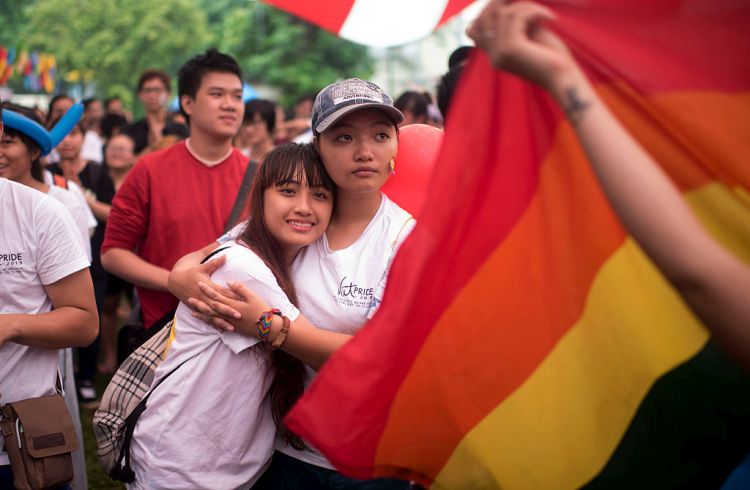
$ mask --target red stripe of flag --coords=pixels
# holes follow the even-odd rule
[[[344,23],[356,0],[333,0],[317,1],[281,0],[264,0],[265,2],[308,21],[334,34],[338,33]]]

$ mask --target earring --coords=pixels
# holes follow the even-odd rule
[[[394,174],[395,174],[395,159],[393,158],[391,158],[389,162],[389,168],[391,173]]]

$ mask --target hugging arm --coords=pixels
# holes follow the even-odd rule
[[[243,284],[233,282],[229,284],[234,296],[239,299],[225,296],[208,284],[200,282],[201,293],[209,300],[200,306],[200,310],[208,313],[199,313],[195,315],[222,330],[235,330],[244,335],[258,337],[258,325],[256,321],[262,313],[271,309],[273,305],[267,305],[265,301]],[[279,348],[317,370],[325,363],[330,356],[350,339],[351,335],[321,329],[314,326],[300,314],[291,324],[286,339]],[[281,329],[282,320],[274,315],[268,341],[273,342]],[[215,311],[228,308],[239,313],[239,318],[228,318],[216,315]]]
[[[615,211],[630,233],[726,349],[734,354],[746,367],[750,367],[750,279],[750,267],[733,256],[708,235],[669,178],[647,152],[626,131],[600,99],[562,41],[542,24],[554,19],[554,14],[546,8],[530,2],[517,2],[507,5],[497,0],[489,4],[469,30],[469,34],[488,55],[495,67],[515,74],[542,86],[554,97],[571,122],[590,163]]]
[[[217,242],[213,242],[198,250],[187,254],[178,260],[173,267],[168,276],[167,286],[170,292],[182,302],[187,304],[190,298],[198,298],[201,294],[197,284],[200,282],[210,282],[210,274],[213,272],[225,262],[225,256],[220,256],[204,263],[201,262],[212,252],[220,246]]]

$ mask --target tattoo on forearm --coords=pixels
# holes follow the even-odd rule
[[[567,118],[574,125],[578,123],[583,113],[590,107],[591,103],[582,99],[577,92],[576,87],[571,87],[565,91],[564,111]]]

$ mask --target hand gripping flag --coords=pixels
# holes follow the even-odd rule
[[[336,0],[312,1],[281,0],[263,0],[267,3],[304,19],[345,39],[361,44],[377,47],[395,46],[416,41],[429,35],[440,26],[473,2],[473,0]]]
[[[397,476],[440,488],[717,488],[750,451],[750,380],[712,341],[709,334],[621,226],[601,191],[570,126],[547,94],[514,77],[492,70],[483,54],[477,52],[467,68],[452,109],[421,220],[395,259],[381,310],[369,324],[324,366],[315,382],[287,419],[290,427],[324,452],[341,472],[357,477]],[[709,231],[729,250],[750,264],[750,30],[750,4],[741,1],[687,0],[589,0],[548,2],[560,16],[554,27],[564,38],[610,108],[665,169]]]

